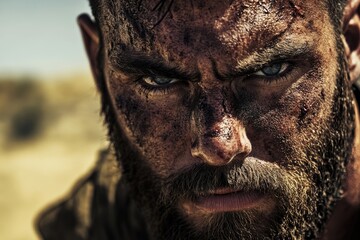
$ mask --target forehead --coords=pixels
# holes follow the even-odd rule
[[[124,3],[120,3],[116,16],[116,24],[110,27],[117,29],[108,34],[105,43],[112,43],[107,46],[109,51],[116,50],[121,46],[121,50],[128,50],[144,52],[151,54],[156,54],[169,61],[187,58],[194,58],[200,55],[210,55],[215,58],[225,53],[230,54],[232,58],[243,58],[253,51],[273,46],[282,38],[285,39],[290,35],[301,38],[301,34],[311,37],[308,33],[312,33],[314,38],[325,26],[331,27],[326,6],[323,1],[275,0],[226,0],[222,1],[186,0],[144,0]]]

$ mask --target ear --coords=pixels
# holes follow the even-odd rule
[[[78,17],[77,21],[81,32],[86,51],[90,64],[92,72],[93,75],[96,82],[97,87],[99,86],[100,76],[100,70],[98,65],[99,43],[99,34],[96,25],[92,19],[87,14],[83,14]]]
[[[356,80],[360,78],[360,19],[359,15],[360,11],[359,10],[360,0],[349,0],[345,8],[344,13],[343,26],[343,30],[345,38],[345,48],[346,54],[348,61],[351,81],[354,83]]]

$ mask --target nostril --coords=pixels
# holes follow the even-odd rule
[[[251,145],[249,140],[247,137],[245,128],[239,120],[230,115],[226,115],[215,119],[218,120],[210,125],[205,121],[196,122],[201,119],[193,119],[192,125],[191,146],[191,152],[192,156],[202,159],[206,163],[215,166],[220,166],[228,164],[235,159],[241,161],[248,156],[251,150]]]
[[[191,148],[193,149],[198,147],[199,146],[199,142],[198,138],[196,138],[192,140],[191,144]]]
[[[240,163],[244,161],[244,160],[248,155],[250,153],[246,152],[241,152],[237,154],[232,157],[229,162],[236,162]]]

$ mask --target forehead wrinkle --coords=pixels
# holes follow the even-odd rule
[[[298,57],[302,55],[306,58],[305,54],[313,55],[316,48],[316,44],[322,44],[319,41],[319,31],[323,31],[323,28],[317,29],[313,29],[306,34],[300,33],[301,34],[291,32],[293,26],[297,20],[303,21],[303,18],[293,18],[293,19],[288,26],[280,35],[276,36],[263,47],[259,46],[248,53],[240,57],[235,58],[236,64],[236,70],[240,71],[240,70],[249,68],[247,67],[256,65],[256,66],[268,64],[273,61],[280,60],[291,57],[291,56]],[[301,6],[299,4],[295,6]],[[321,24],[320,27],[324,27]]]
[[[122,45],[129,49],[142,51],[150,53],[156,52],[164,58],[171,61],[174,57],[177,61],[185,54],[187,57],[193,54],[195,59],[198,53],[195,54],[194,50],[201,49],[200,53],[204,53],[204,47],[209,47],[209,42],[213,42],[221,52],[230,51],[233,60],[237,61],[239,68],[242,68],[245,62],[251,63],[250,59],[254,58],[259,59],[262,57],[265,59],[269,59],[269,54],[265,54],[264,48],[267,50],[271,49],[271,45],[275,45],[277,40],[282,36],[293,23],[295,20],[294,14],[289,14],[295,12],[295,4],[291,5],[290,2],[295,2],[290,0],[284,0],[280,2],[287,3],[289,15],[291,22],[286,25],[286,29],[279,33],[275,33],[271,40],[266,39],[261,42],[255,41],[254,47],[247,51],[232,48],[226,49],[226,46],[211,38],[213,35],[216,39],[216,33],[212,32],[212,34],[203,34],[206,41],[200,41],[207,45],[202,46],[184,47],[179,50],[175,43],[181,44],[181,31],[178,36],[173,33],[179,30],[177,24],[174,23],[175,20],[170,21],[175,25],[166,25],[170,28],[171,26],[173,36],[166,36],[166,42],[162,35],[155,29],[154,31],[150,30],[142,24],[142,20],[138,18],[138,15],[141,19],[141,13],[135,13],[132,11],[128,11],[128,13],[123,15],[129,19],[126,28],[121,26],[122,33],[117,35],[123,40],[125,39],[127,43]],[[141,30],[139,30],[139,24],[145,30],[147,36],[154,35],[147,38],[140,38],[141,34]],[[234,0],[232,3],[223,4],[228,6],[227,9],[232,4],[242,2]],[[215,58],[219,57],[209,51],[207,56],[211,55]],[[135,38],[142,41],[136,41],[132,45],[130,40],[134,41]],[[124,37],[129,34],[129,32],[133,32],[131,37]],[[183,55],[179,56],[177,55],[180,51]],[[265,0],[264,2],[270,3],[270,0]],[[195,34],[191,34],[192,37],[198,36]],[[197,4],[200,2],[195,0],[194,2]],[[119,40],[116,44],[120,45]],[[150,38],[155,41],[148,40]],[[296,3],[296,6],[301,4]],[[251,2],[257,2],[256,0]],[[269,19],[268,22],[272,22]],[[179,42],[175,42],[178,40],[179,38]]]
[[[285,10],[289,9],[292,11],[290,15],[296,15],[297,8],[293,1],[289,0],[282,0],[278,1],[268,0],[249,0],[245,1],[234,1],[227,9],[223,15],[217,21],[215,25],[215,29],[227,30],[233,27],[233,25],[237,24],[240,22],[244,23],[248,20],[250,20],[249,17],[257,17],[260,15],[267,16],[271,15],[280,16]],[[260,20],[265,20],[264,18]]]
[[[276,2],[269,0],[265,0],[263,1],[237,1],[229,7],[222,17],[218,18],[214,23],[213,27],[217,34],[219,40],[226,49],[236,55],[241,55],[243,51],[244,53],[253,51],[254,48],[266,47],[269,43],[271,44],[285,32],[288,30],[295,20],[294,7],[288,0],[284,0]]]

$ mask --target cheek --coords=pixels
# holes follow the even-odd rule
[[[148,163],[151,168],[160,175],[166,174],[170,170],[176,160],[182,156],[186,148],[186,143],[189,143],[188,136],[190,113],[183,100],[185,96],[168,96],[170,97],[159,96],[145,97],[134,89],[119,89],[112,94],[117,116],[118,122],[126,138],[136,149]]]
[[[328,127],[329,120],[332,113],[333,98],[335,89],[335,79],[328,79],[319,73],[314,73],[310,72],[293,84],[280,95],[274,95],[264,100],[261,96],[255,96],[254,98],[246,108],[245,118],[249,129],[248,133],[251,141],[253,138],[253,154],[260,156],[269,161],[282,161],[277,158],[286,159],[286,156],[291,156],[296,153],[300,149],[304,149],[311,144],[311,141],[315,141],[324,128]],[[264,105],[258,102],[264,102]]]

